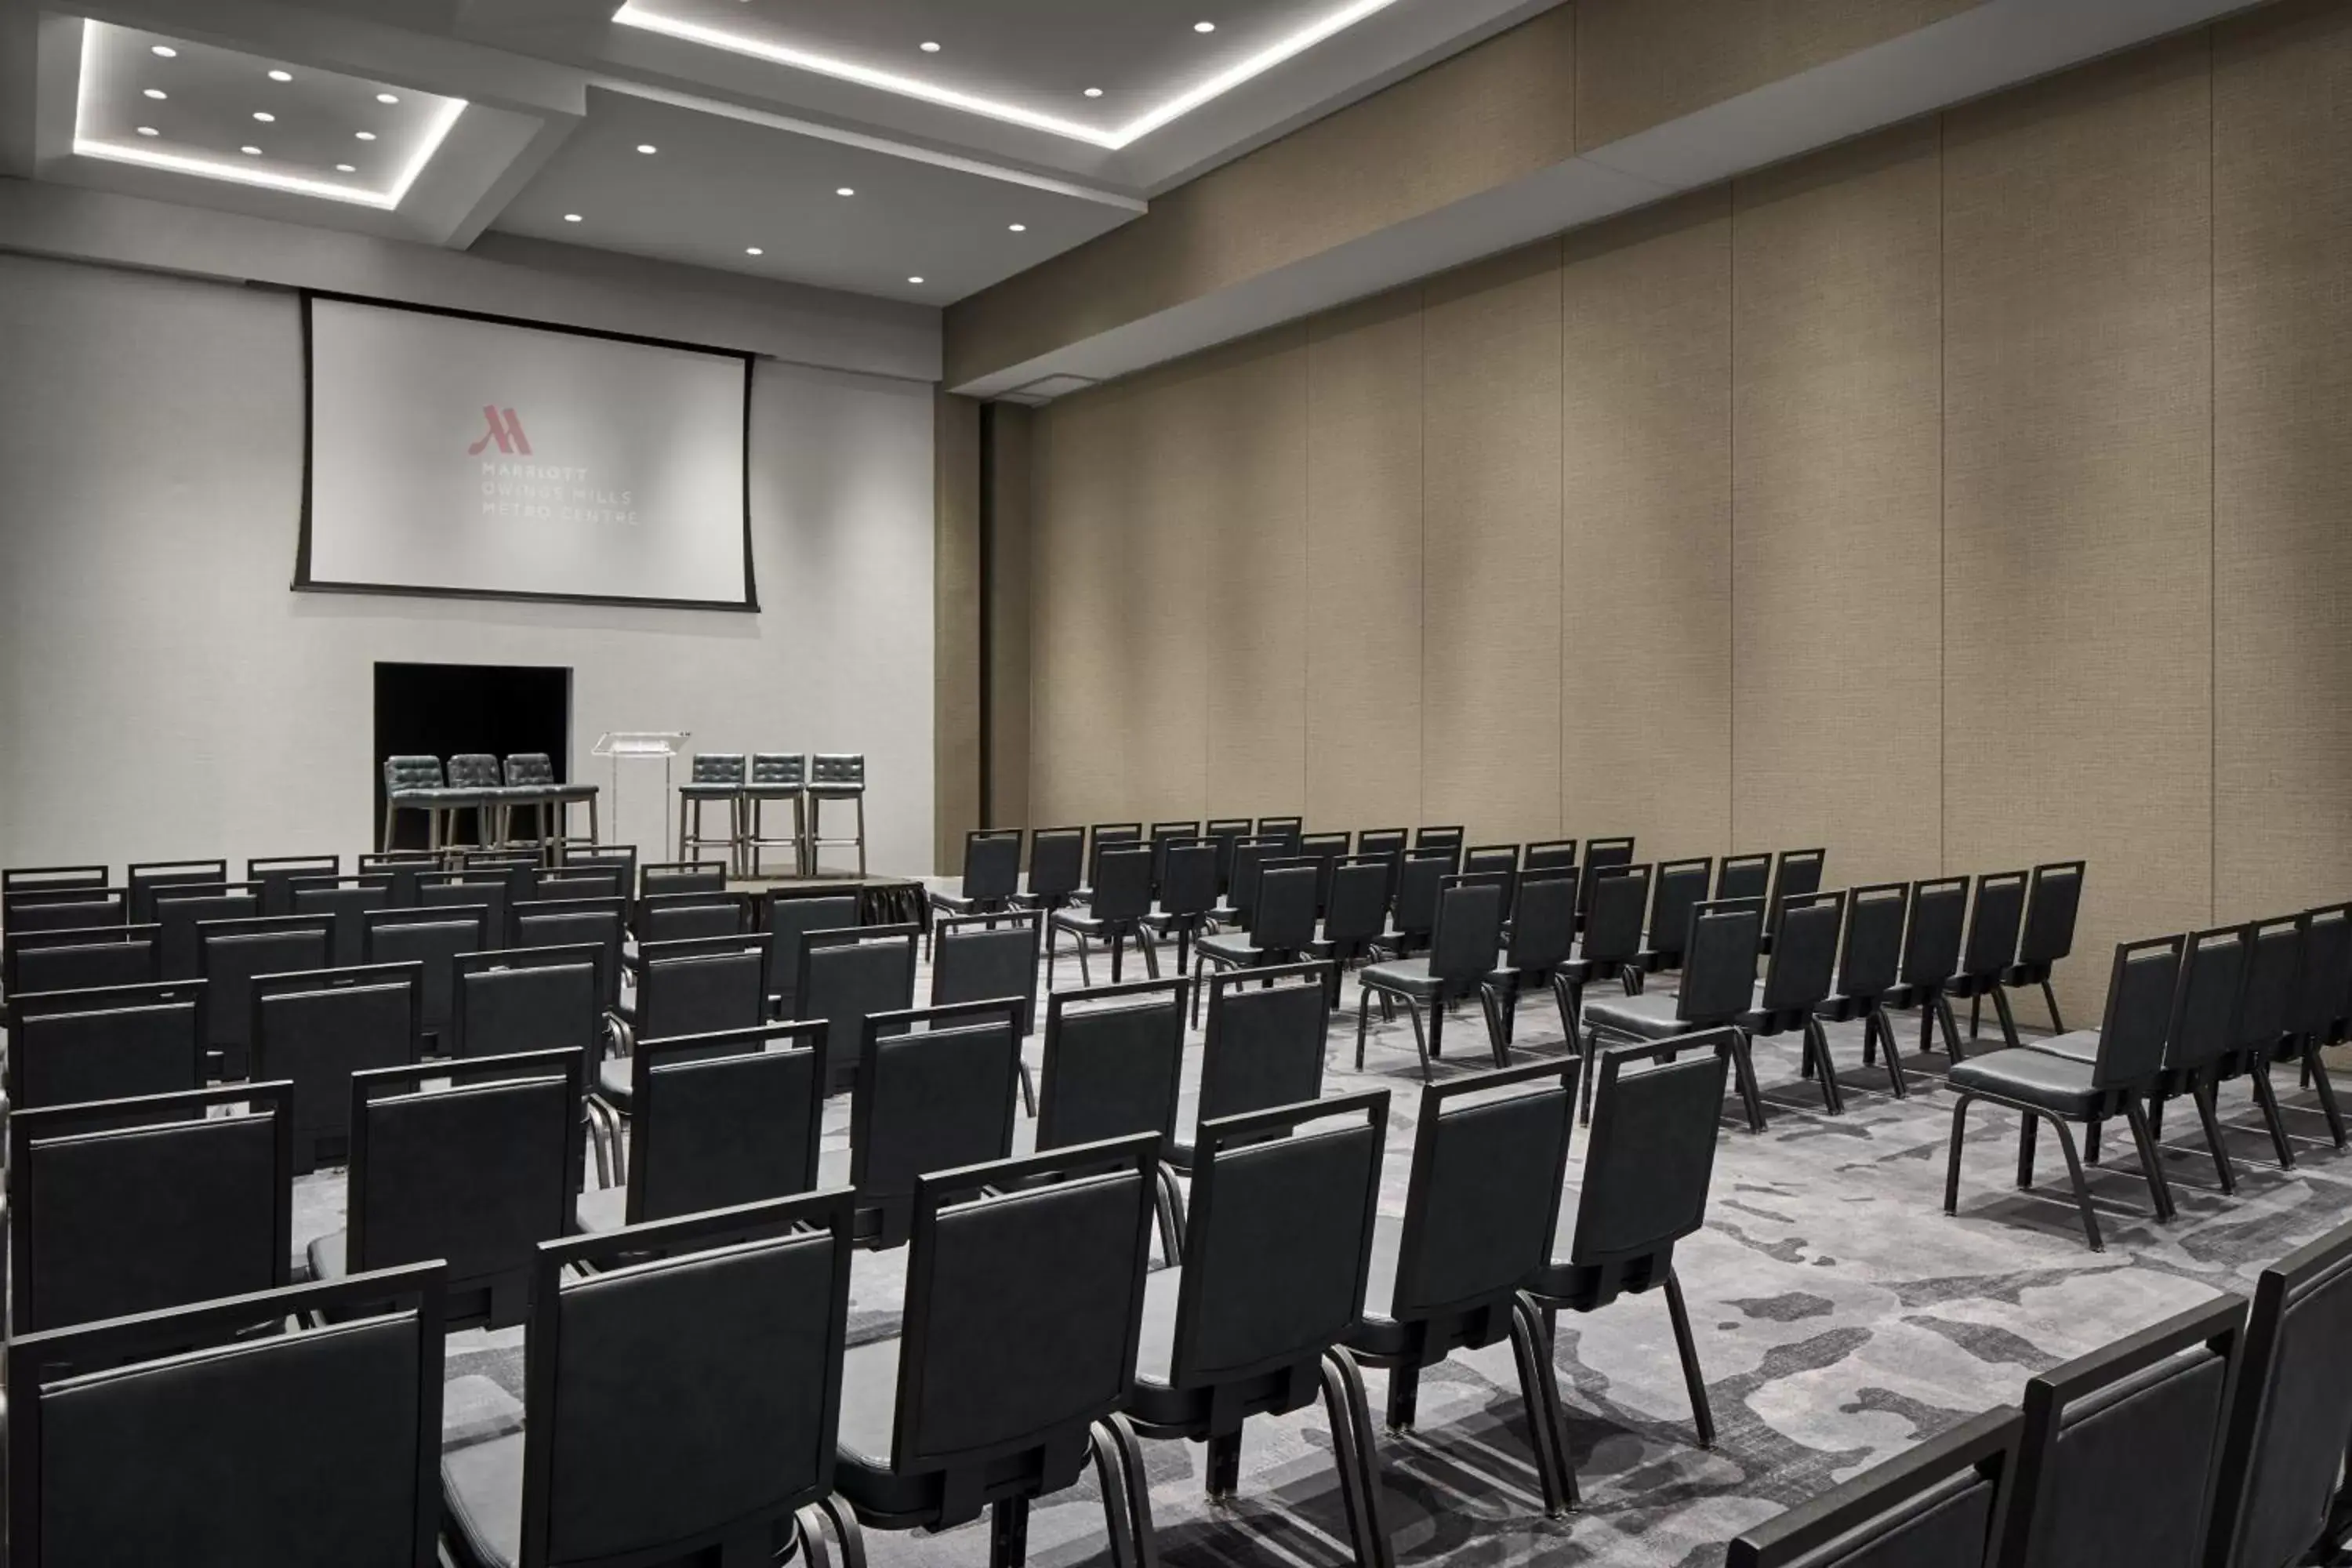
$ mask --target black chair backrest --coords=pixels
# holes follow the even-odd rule
[[[1020,1031],[1024,1037],[1034,1032],[1043,916],[1033,913],[1023,915],[1001,914],[945,918],[935,921],[929,1004],[936,1005],[1012,997],[1021,1001]]]
[[[1115,841],[1097,847],[1091,909],[1094,918],[1107,921],[1134,921],[1150,911],[1151,901],[1151,849],[1139,844],[1129,846]]]
[[[2115,950],[2093,1080],[2102,1089],[2125,1089],[2143,1085],[2162,1068],[2186,939],[2179,934],[2119,944]]]
[[[340,855],[314,855],[247,858],[245,873],[246,880],[261,886],[264,916],[281,916],[294,913],[291,894],[293,882],[298,879],[334,878],[341,874],[341,863]]]
[[[1843,996],[1870,999],[1883,994],[1897,984],[1909,885],[1898,882],[1863,886],[1852,889],[1838,963],[1836,992]]]
[[[634,888],[636,880],[637,851],[635,846],[600,846],[570,849],[564,854],[561,872],[569,875],[598,871],[611,871],[618,874],[619,882],[611,893],[626,896]]]
[[[684,862],[649,863],[639,868],[637,893],[640,899],[679,893],[719,892],[726,890],[727,867],[724,861],[709,860]]]
[[[1704,1025],[1728,1023],[1753,1007],[1756,963],[1760,943],[1762,913],[1751,900],[1700,902],[1692,908],[1685,952],[1684,974],[1676,1002],[1676,1017],[1684,1022]]]
[[[1141,846],[1143,839],[1143,826],[1139,821],[1120,824],[1097,824],[1089,831],[1087,865],[1088,887],[1098,887],[1100,876],[1100,858],[1105,850],[1113,847]]]
[[[1156,892],[1161,885],[1165,871],[1167,852],[1171,845],[1192,840],[1200,837],[1201,824],[1195,819],[1156,822],[1150,825],[1148,841],[1153,853],[1152,881]]]
[[[289,1080],[292,1086],[292,1119],[297,1172],[307,1172],[322,1159],[331,1159],[350,1131],[351,1084],[361,1072],[404,1068],[422,1056],[421,968],[413,963],[331,969],[300,973],[257,976],[254,981],[253,1071],[257,1078]]]
[[[206,983],[194,980],[26,994],[16,997],[5,1065],[8,1100],[13,1110],[200,1089],[204,1083],[209,1003]]]
[[[1019,829],[974,831],[967,834],[962,877],[962,897],[992,902],[1006,900],[1018,890],[1024,837]]]
[[[1551,971],[1570,957],[1573,946],[1575,905],[1578,885],[1573,866],[1528,869],[1519,877],[1504,967],[1516,972],[1530,984],[1545,984]]]
[[[1642,1289],[1663,1281],[1675,1243],[1702,1228],[1718,1137],[1718,1123],[1734,1042],[1728,1029],[1721,1029],[1656,1043],[1633,1043],[1604,1047],[1597,1061],[1592,1128],[1587,1144],[1570,1262],[1601,1272],[1597,1292],[1605,1298],[1621,1289]]]
[[[1578,840],[1570,838],[1529,843],[1526,847],[1521,864],[1522,871],[1573,869],[1578,864]]]
[[[1714,899],[1717,901],[1738,899],[1765,899],[1769,894],[1773,856],[1766,854],[1725,856],[1717,866]]]
[[[1029,892],[1037,898],[1063,898],[1076,891],[1082,883],[1086,831],[1083,827],[1038,828],[1032,837],[1030,854]]]
[[[79,989],[98,986],[154,983],[162,979],[160,926],[116,926],[9,931],[0,942],[0,994]]]
[[[393,907],[480,907],[488,912],[489,928],[485,946],[505,945],[512,930],[510,879],[493,872],[475,870],[421,873],[415,879],[415,898],[405,901],[396,899]],[[605,885],[607,877],[593,887],[566,888],[543,893],[544,899],[609,896],[617,890]]]
[[[2237,1017],[2243,994],[2251,947],[2251,927],[2231,926],[2188,933],[2163,1062],[2168,1072],[2194,1072],[2220,1059],[2233,1048],[2238,1038]]]
[[[1902,984],[1921,987],[1940,986],[1958,974],[1969,886],[1966,876],[1918,880],[1912,885],[1900,972]]]
[[[1123,1406],[1136,1366],[1151,1226],[1158,1139],[1147,1135],[1086,1145],[982,1166],[927,1173],[915,1184],[891,1467],[901,1475],[981,1467],[1038,1449],[1078,1453],[1091,1424]],[[976,1475],[970,1485],[947,1487],[976,1511],[982,1492]]]
[[[465,853],[461,862],[463,869],[478,879],[502,879],[509,903],[542,896],[536,893],[536,880],[540,867],[536,855],[498,851],[471,850]]]
[[[2200,1564],[2228,1385],[2242,1340],[2245,1303],[2229,1295],[2028,1380],[2015,1491],[2002,1532],[2001,1563],[2040,1568],[2087,1563]]]
[[[1250,818],[1229,819],[1213,819],[1204,826],[1203,837],[1215,846],[1217,852],[1218,891],[1222,896],[1228,890],[1236,841],[1253,836],[1254,823]]]
[[[2352,904],[2339,904],[2306,910],[2294,1002],[2288,1026],[2299,1036],[2310,1036],[2324,1043],[2329,1041],[2345,1015],[2347,989],[2352,989]]]
[[[129,922],[132,900],[125,889],[43,888],[0,894],[0,929],[12,934],[37,931],[124,925]],[[153,923],[151,900],[150,911],[141,923]]]
[[[421,965],[421,1028],[437,1040],[447,1029],[452,1005],[455,960],[461,955],[478,953],[488,946],[492,911],[485,905],[370,910],[363,914],[362,963],[374,964],[414,962]]]
[[[736,936],[644,944],[640,948],[634,1030],[641,1037],[657,1038],[753,1027],[766,1019],[765,943],[755,936]]]
[[[1653,871],[1650,910],[1646,923],[1646,942],[1651,950],[1660,955],[1668,967],[1677,967],[1684,956],[1684,944],[1690,929],[1690,911],[1706,899],[1714,863],[1709,858],[1658,862]]]
[[[2037,865],[2032,871],[2016,962],[2028,967],[2045,967],[2071,954],[2086,863],[2076,860]]]
[[[510,906],[508,947],[521,949],[595,944],[604,952],[600,976],[605,987],[604,1004],[607,1008],[618,1005],[626,929],[625,900],[617,897],[583,900],[534,900]]]
[[[445,1054],[453,1057],[494,1056],[561,1048],[579,1049],[591,1063],[601,1054],[604,986],[600,974],[605,953],[599,944],[584,943],[567,947],[512,949],[463,955],[453,962],[451,1023],[441,1042]]]
[[[625,1214],[630,1226],[806,1193],[816,1187],[824,1089],[817,1074],[822,1022],[810,1021],[637,1041],[632,1066],[631,1136]]]
[[[1775,905],[1773,940],[1759,1005],[1765,1013],[1781,1015],[1808,1014],[1831,994],[1836,968],[1840,931],[1844,916],[1845,892],[1839,890],[1790,896]]]
[[[443,1515],[439,1475],[444,1358],[441,1269],[419,1268],[230,1298],[194,1307],[16,1338],[8,1343],[10,1568],[53,1568],[103,1563],[278,1564],[292,1568],[433,1568]],[[311,1321],[313,1312],[348,1318],[357,1310],[365,1320],[224,1344],[259,1322]],[[160,1352],[164,1358],[79,1378],[45,1379],[42,1369],[58,1364],[102,1365]]]
[[[1982,977],[1998,973],[2015,961],[2029,876],[2025,870],[1982,874],[1975,879],[1971,911],[1959,973]]]
[[[198,929],[199,973],[206,984],[209,1046],[226,1053],[224,1061],[228,1076],[243,1076],[253,1036],[253,981],[256,976],[321,970],[332,967],[334,918],[319,913],[202,922]]]
[[[1395,874],[1392,921],[1395,932],[1408,939],[1423,942],[1434,930],[1441,893],[1446,879],[1454,875],[1454,853],[1450,847],[1439,847],[1426,851],[1419,849],[1410,852]]]
[[[1652,868],[1646,865],[1597,867],[1587,864],[1580,886],[1585,929],[1580,957],[1590,963],[1622,963],[1634,958],[1642,947],[1643,913],[1648,902]]]
[[[1316,911],[1318,919],[1328,906],[1330,887],[1336,866],[1349,853],[1350,835],[1343,832],[1303,835],[1296,842],[1293,857],[1313,860],[1318,870]]]
[[[1145,1131],[1173,1137],[1178,1110],[1190,982],[1177,978],[1049,994],[1043,1045],[1043,1067],[1038,1084],[1036,1147],[1041,1151]]]
[[[854,1078],[857,1063],[856,1047],[867,1015],[905,1011],[913,1005],[917,927],[896,926],[809,933],[803,938],[794,1002],[798,1017],[824,1020],[829,1026],[821,1049],[828,1093],[846,1086]]]
[[[1729,1547],[1725,1568],[1990,1568],[1994,1527],[2007,1495],[2022,1425],[2014,1408],[2006,1407],[1984,1413],[1742,1534]]]
[[[745,895],[719,891],[656,894],[639,900],[632,927],[641,944],[742,935],[751,929],[750,899]]]
[[[2324,1536],[2347,1445],[2352,1442],[2352,1225],[2322,1236],[2261,1272],[2225,1428],[2206,1562],[2221,1568],[2280,1568],[2301,1561]]]
[[[1584,879],[1580,900],[1580,914],[1588,916],[1596,877],[1610,868],[1634,865],[1633,848],[1635,841],[1633,837],[1588,838],[1584,846]]]
[[[420,877],[444,868],[443,856],[419,848],[362,853],[356,858],[355,869],[361,873],[384,876],[394,887],[395,907],[416,903]]]
[[[1391,1300],[1369,1303],[1401,1322],[1453,1319],[1452,1343],[1489,1344],[1507,1331],[1509,1300],[1548,1261],[1558,1218],[1576,1105],[1577,1060],[1544,1062],[1472,1074],[1423,1089]]]
[[[599,866],[569,864],[557,870],[540,869],[532,878],[532,897],[550,900],[596,897],[623,897],[635,875],[630,868],[623,865]]]
[[[292,912],[299,914],[329,913],[336,917],[334,960],[338,965],[352,965],[363,962],[364,931],[362,917],[366,911],[396,907],[391,879],[376,872],[345,877],[299,877],[291,884]]]
[[[1203,838],[1171,840],[1160,850],[1161,862],[1159,879],[1160,913],[1172,917],[1195,917],[1206,914],[1215,904],[1218,893],[1217,845]]]
[[[1289,955],[1298,953],[1314,939],[1318,917],[1318,891],[1321,862],[1309,858],[1290,858],[1265,862],[1259,870],[1256,899],[1250,924],[1250,943],[1263,952]]]
[[[2252,923],[2243,991],[2232,1043],[2237,1049],[2266,1056],[2275,1051],[2286,1034],[2294,1003],[2305,921],[2299,914]]]
[[[1203,1122],[1193,1171],[1169,1372],[1171,1387],[1193,1388],[1297,1368],[1310,1373],[1325,1351],[1339,1341],[1359,1320],[1371,1255],[1389,1094],[1373,1090]],[[1312,1374],[1293,1379],[1303,1403],[1317,1384]]]
[[[1202,1121],[1317,1099],[1321,1089],[1328,1021],[1328,986],[1333,965],[1327,963],[1307,963],[1217,972],[1211,974],[1200,1081],[1199,1115]]]
[[[278,1081],[12,1111],[9,1123],[11,1334],[121,1317],[283,1286],[289,1278],[291,1249],[290,1086]],[[210,1115],[214,1110],[242,1106],[249,1114]]]
[[[905,1233],[899,1213],[924,1173],[1004,1159],[1011,1153],[1017,1103],[1019,1042],[1014,1004],[992,1001],[869,1016],[863,1020],[859,1043],[859,1082],[851,1110],[851,1178],[862,1207],[884,1208],[880,1240],[893,1246]]]
[[[1359,856],[1382,855],[1395,860],[1402,860],[1411,839],[1408,830],[1402,828],[1361,830],[1357,836],[1356,851]]]
[[[1245,926],[1255,910],[1260,872],[1265,860],[1280,858],[1282,847],[1278,839],[1250,837],[1234,840],[1225,882],[1227,902]]]
[[[1435,925],[1432,934],[1429,970],[1449,995],[1468,994],[1495,968],[1500,945],[1506,891],[1498,880],[1465,875],[1446,878],[1441,890]]]
[[[24,891],[107,888],[110,872],[106,865],[18,868],[0,868],[0,896]]]
[[[375,1069],[353,1074],[345,1110],[351,1130],[346,1257],[353,1273],[437,1258],[448,1263],[451,1321],[519,1322],[534,1272],[534,1246],[572,1232],[583,1164],[583,1058],[579,1052],[561,1050],[472,1058],[449,1088],[425,1089],[423,1082],[449,1071],[436,1067]]]
[[[520,1562],[541,1563],[720,1560],[721,1552],[765,1562],[797,1510],[832,1489],[852,1254],[848,1194],[837,1192],[749,1205],[607,1234],[541,1244],[527,1353],[531,1374],[524,1415]]]
[[[1304,818],[1297,816],[1276,816],[1258,817],[1255,830],[1257,837],[1275,838],[1282,843],[1287,852],[1296,853],[1304,831]]]
[[[829,894],[814,897],[771,896],[765,923],[769,954],[766,985],[770,996],[782,999],[783,1016],[793,1016],[792,1002],[797,986],[802,940],[809,931],[849,930],[860,925],[859,900],[856,894]]]
[[[1468,875],[1499,876],[1504,889],[1503,903],[1507,913],[1510,909],[1518,870],[1519,846],[1512,844],[1472,847],[1465,850],[1461,865],[1462,872]]]
[[[159,888],[152,901],[153,923],[159,925],[163,974],[166,980],[196,979],[200,970],[199,925],[206,921],[258,918],[262,913],[258,886],[219,884],[184,884]]]
[[[1333,868],[1328,898],[1325,905],[1323,940],[1334,945],[1336,957],[1356,957],[1383,931],[1386,923],[1389,891],[1396,863],[1388,855],[1377,853],[1349,857]]]
[[[142,924],[155,920],[154,900],[162,890],[176,887],[219,885],[229,882],[226,859],[195,859],[131,864],[126,868],[126,884],[130,896],[130,919]]]
[[[1454,851],[1457,858],[1465,841],[1465,828],[1459,825],[1423,826],[1416,830],[1413,840],[1413,848],[1446,848]]]
[[[1826,857],[1825,848],[1783,850],[1778,855],[1770,897],[1773,900],[1800,896],[1820,890]]]

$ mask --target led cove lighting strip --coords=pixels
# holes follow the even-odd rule
[[[408,164],[390,190],[379,192],[216,161],[213,159],[93,140],[81,133],[88,116],[88,95],[91,75],[91,58],[100,23],[86,22],[77,100],[77,122],[73,151],[76,155],[139,165],[384,210],[396,209],[467,105],[466,100],[446,100]]]
[[[1117,129],[1105,131],[1003,101],[977,97],[898,74],[765,41],[720,28],[653,14],[630,0],[613,16],[615,23],[777,63],[952,109],[1024,126],[1115,151],[1124,147],[1393,4],[1397,0],[1357,0]]]

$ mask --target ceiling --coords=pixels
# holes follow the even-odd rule
[[[463,249],[488,230],[941,306],[1131,220],[1157,192],[1558,2],[1554,0],[0,0],[0,173]]]

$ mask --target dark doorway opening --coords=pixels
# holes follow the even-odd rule
[[[557,780],[567,781],[571,750],[572,668],[568,668],[377,662],[374,668],[374,740],[373,834],[381,837],[385,802],[382,763],[386,757],[404,754],[433,755],[446,763],[453,755],[478,752],[503,758],[517,753],[543,752],[551,757]],[[421,814],[403,813],[398,845],[378,844],[380,848],[424,846],[425,824]],[[471,813],[458,824],[461,835],[472,832]]]

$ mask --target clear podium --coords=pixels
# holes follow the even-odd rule
[[[615,841],[621,841],[621,763],[625,759],[651,761],[658,759],[664,766],[663,802],[663,832],[659,844],[666,847],[670,842],[669,821],[672,795],[672,762],[690,737],[691,731],[613,731],[603,733],[592,750],[592,754],[610,758],[613,782],[613,803],[610,816]]]

